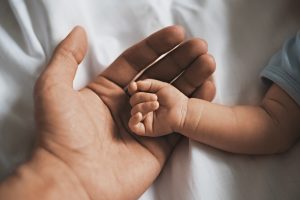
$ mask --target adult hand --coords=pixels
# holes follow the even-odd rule
[[[187,95],[194,95],[200,98],[212,99],[215,92],[214,85],[209,79],[214,69],[214,60],[207,54],[207,46],[205,42],[199,39],[193,39],[182,43],[184,39],[183,29],[177,26],[172,26],[161,30],[125,51],[102,73],[86,87],[76,92],[72,86],[73,81],[78,65],[84,58],[87,48],[87,40],[84,30],[77,26],[57,47],[50,62],[36,83],[35,94],[35,111],[39,137],[39,141],[32,159],[28,164],[19,169],[17,177],[13,177],[3,184],[1,192],[12,190],[7,188],[16,182],[17,178],[30,176],[25,174],[29,172],[37,180],[29,182],[33,189],[38,190],[32,198],[40,199],[38,188],[44,199],[60,198],[65,199],[136,199],[148,188],[158,175],[176,143],[178,137],[174,135],[158,138],[144,138],[136,136],[129,131],[127,124],[130,114],[129,98],[123,90],[135,76],[148,65],[165,53],[180,45],[163,59],[144,72],[141,78],[151,78],[169,82],[185,70],[183,74],[175,81],[174,85]],[[16,193],[8,195],[13,198]],[[23,182],[19,181],[19,185]]]

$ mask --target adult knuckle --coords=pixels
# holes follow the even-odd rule
[[[76,55],[74,55],[73,51],[70,49],[66,47],[62,46],[58,48],[57,49],[55,52],[54,56],[55,60],[63,60],[65,62],[73,62],[71,63],[75,62],[76,64]]]

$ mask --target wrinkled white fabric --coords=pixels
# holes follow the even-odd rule
[[[227,1],[217,0],[152,0],[136,1],[106,0],[102,1],[92,0],[2,0],[0,6],[0,178],[7,176],[18,164],[27,158],[35,140],[35,130],[33,116],[32,90],[35,81],[42,69],[50,58],[54,48],[75,25],[81,25],[87,30],[89,41],[89,51],[84,61],[80,66],[74,84],[74,88],[80,88],[109,65],[123,50],[160,28],[173,24],[179,24],[185,27],[189,37],[201,37],[208,41],[210,52],[216,57],[217,67],[215,78],[217,89],[216,102],[229,105],[238,104],[257,104],[266,90],[258,75],[273,53],[279,49],[285,39],[294,34],[299,27],[299,3],[295,0],[265,0],[261,1],[231,0]],[[270,200],[283,199],[300,199],[300,147],[299,143],[286,154],[270,156],[242,156],[219,151],[196,142],[185,140],[178,145],[160,176],[153,185],[140,199],[145,200],[160,200],[203,199],[207,200],[258,199]]]

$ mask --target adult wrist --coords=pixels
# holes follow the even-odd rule
[[[4,199],[8,200],[13,199],[28,199],[32,200],[37,199],[44,199],[48,200],[61,199],[78,199],[89,200],[88,196],[84,189],[79,180],[69,167],[64,163],[60,160],[44,149],[38,148],[35,152],[31,160],[25,163],[18,168],[14,174],[3,182],[0,186],[0,199]]]

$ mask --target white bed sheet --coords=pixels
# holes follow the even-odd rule
[[[265,90],[259,78],[259,73],[270,57],[281,45],[284,40],[296,32],[300,25],[299,3],[295,0],[255,0],[251,1],[241,0],[172,0],[117,1],[77,0],[2,0],[0,6],[0,179],[9,174],[16,165],[26,159],[29,154],[35,137],[33,116],[32,89],[35,81],[44,65],[48,61],[55,46],[76,25],[82,25],[87,31],[90,45],[86,59],[80,66],[73,86],[79,89],[106,67],[125,49],[154,31],[171,24],[180,24],[186,28],[189,36],[205,38],[208,42],[210,52],[216,57],[217,67],[215,78],[217,89],[216,102],[229,105],[236,104],[257,104]],[[203,199],[207,200],[258,199],[270,200],[283,199],[300,199],[300,143],[285,154],[273,156],[242,156],[223,152],[189,140],[184,140],[176,149],[158,179],[140,199],[145,200],[160,200]]]

